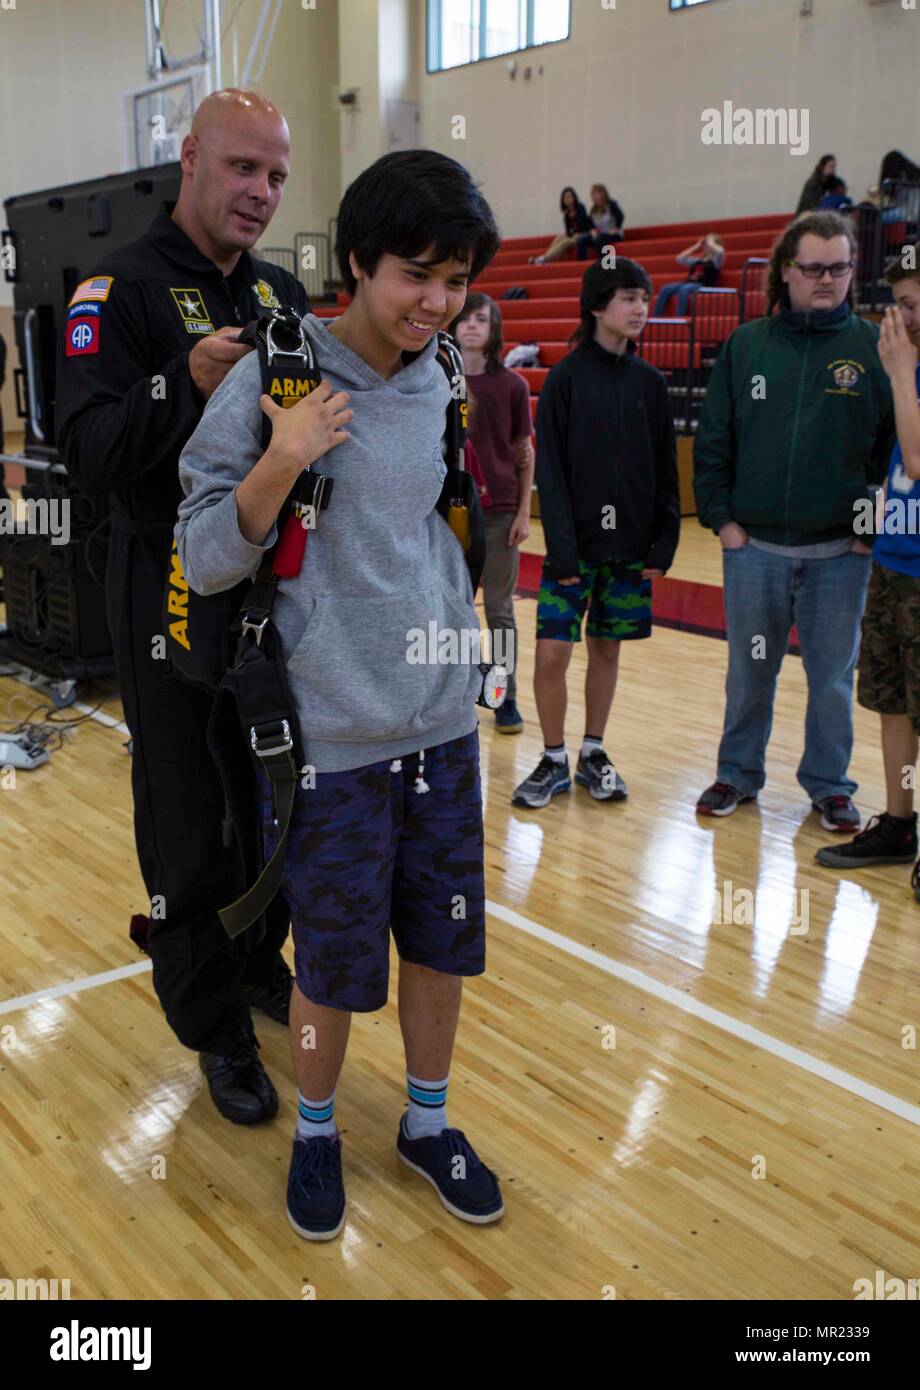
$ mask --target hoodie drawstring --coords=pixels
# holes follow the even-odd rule
[[[417,755],[418,761],[418,772],[414,782],[414,786],[416,794],[422,794],[427,793],[431,788],[424,778],[424,765],[425,755],[424,750],[420,750]],[[402,771],[402,759],[394,759],[390,765],[390,771],[394,773]]]

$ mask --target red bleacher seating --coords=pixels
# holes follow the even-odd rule
[[[706,378],[720,344],[739,325],[742,287],[745,291],[745,319],[763,313],[764,297],[757,267],[743,268],[752,257],[768,257],[773,241],[789,220],[787,213],[746,217],[626,228],[625,239],[616,246],[617,255],[639,260],[651,278],[654,298],[665,283],[683,280],[684,270],[675,259],[678,253],[699,236],[716,229],[723,238],[726,252],[718,288],[729,293],[693,295],[687,319],[650,320],[640,343],[640,354],[667,375],[675,404],[675,416],[686,429],[692,428],[693,411],[704,393]],[[568,341],[578,323],[578,301],[582,279],[589,262],[580,262],[571,251],[550,265],[532,266],[528,258],[544,251],[552,238],[551,233],[506,239],[496,256],[472,287],[497,299],[501,311],[505,352],[522,343],[538,342],[540,367],[519,370],[531,393],[531,413],[535,416],[539,393],[550,369],[569,352]],[[319,317],[336,317],[351,299],[340,290],[334,305],[316,306]],[[500,297],[516,284],[527,288],[527,299],[504,300]]]

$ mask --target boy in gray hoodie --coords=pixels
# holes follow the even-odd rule
[[[287,1215],[295,1230],[309,1240],[332,1239],[344,1226],[341,1143],[332,1112],[353,1010],[376,1011],[387,1001],[390,929],[400,957],[399,1012],[406,1054],[408,1102],[396,1142],[400,1158],[434,1185],[445,1207],[464,1220],[485,1224],[504,1211],[498,1182],[460,1131],[447,1127],[446,1091],[464,977],[484,970],[483,841],[476,702],[481,684],[477,649],[479,627],[464,552],[436,508],[446,470],[441,444],[451,387],[436,359],[436,335],[461,309],[469,286],[500,244],[492,212],[461,165],[432,151],[405,151],[382,157],[350,185],[339,208],[336,255],[352,303],[331,323],[307,314],[303,322],[323,377],[320,387],[287,410],[262,393],[256,354],[243,358],[214,394],[181,457],[182,502],[176,534],[183,570],[194,591],[218,593],[252,574],[277,538],[275,519],[299,472],[317,461],[336,486],[311,533],[300,575],[279,581],[273,611],[300,723],[307,767],[295,797],[282,889],[291,912],[297,970],[289,1021],[300,1108],[288,1182]],[[266,858],[278,844],[270,791],[263,777],[262,810]],[[264,453],[260,441],[262,411],[272,418],[272,440]]]

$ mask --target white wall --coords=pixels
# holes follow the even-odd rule
[[[0,9],[0,198],[115,172],[124,167],[120,94],[147,82],[143,0],[16,0],[15,10]],[[262,81],[256,85],[285,111],[292,133],[291,173],[284,198],[266,237],[269,244],[290,244],[298,230],[323,230],[339,201],[339,117],[331,99],[338,72],[338,0],[319,0],[315,10],[304,9],[299,0],[285,0]],[[198,40],[188,12],[200,17],[200,0],[176,1],[165,6],[168,49],[178,57],[194,51]],[[244,65],[261,0],[244,0],[237,23],[239,76]],[[224,85],[233,83],[233,53],[229,33],[222,50]],[[10,288],[0,281],[0,304],[11,303]],[[236,0],[224,6],[225,20],[231,16]]]
[[[920,163],[920,12],[903,9],[899,0],[870,6],[869,0],[813,0],[813,16],[801,17],[802,0],[718,0],[671,14],[665,0],[616,0],[615,9],[605,9],[601,0],[573,0],[570,40],[517,54],[519,72],[513,82],[506,73],[507,56],[430,76],[425,73],[425,5],[418,12],[422,143],[459,158],[483,184],[505,236],[557,230],[560,187],[571,182],[586,201],[591,182],[604,181],[622,204],[632,225],[794,209],[802,185],[822,153],[833,152],[857,202],[876,179],[882,154],[897,147]],[[727,101],[750,108],[807,107],[810,112],[810,151],[798,158],[777,147],[704,146],[700,139],[702,111]],[[451,139],[451,116],[467,116],[467,140]],[[534,76],[526,83],[520,70],[530,63]]]

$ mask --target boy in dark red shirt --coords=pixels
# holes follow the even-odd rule
[[[507,700],[495,713],[496,730],[508,734],[519,733],[524,725],[516,703],[516,628],[512,601],[519,568],[519,545],[528,535],[534,468],[530,395],[524,379],[501,364],[502,328],[499,307],[487,294],[470,294],[461,315],[452,323],[450,331],[462,350],[470,402],[470,438],[488,490],[489,504],[485,510],[486,556],[482,578],[485,613],[492,640],[492,659],[500,662],[509,671]]]

